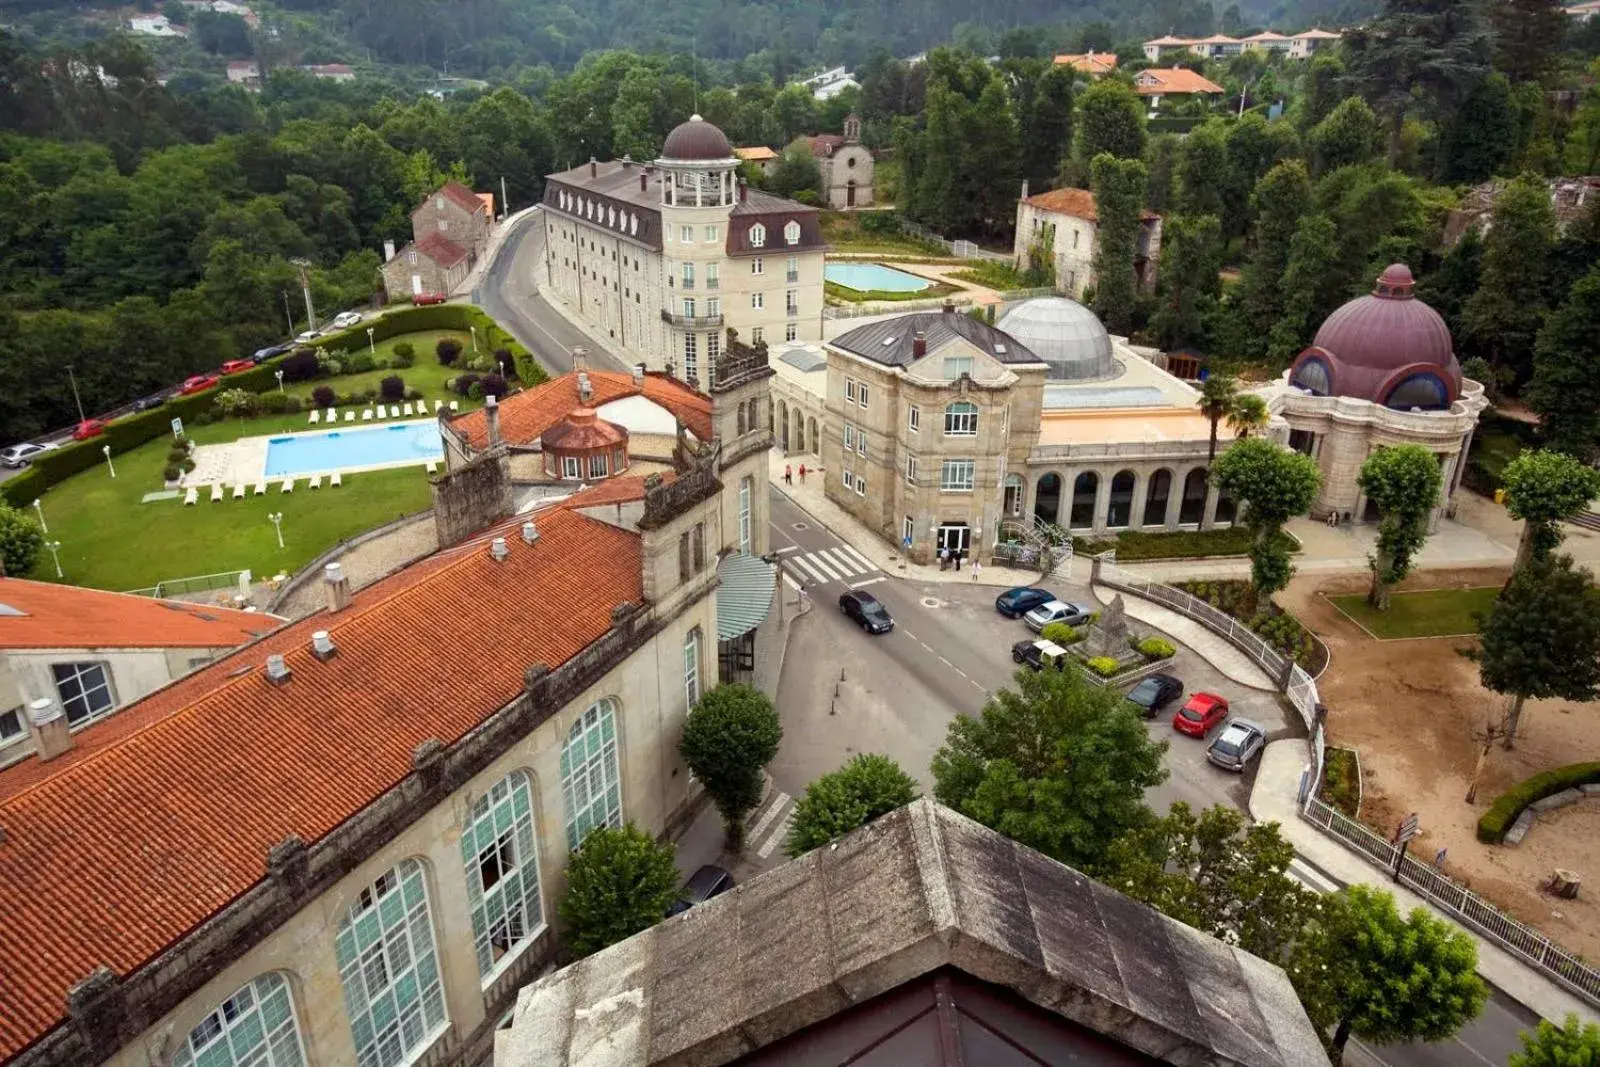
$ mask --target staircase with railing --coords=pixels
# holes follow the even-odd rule
[[[1050,573],[1072,558],[1073,550],[1070,535],[1060,527],[1030,515],[1001,520],[997,542],[993,547],[993,557],[996,561],[1009,563],[1022,567],[1038,567],[1042,575]]]

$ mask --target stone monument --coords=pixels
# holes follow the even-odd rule
[[[1121,658],[1129,652],[1128,638],[1129,634],[1124,602],[1119,592],[1102,611],[1098,620],[1090,626],[1090,631],[1083,645],[1083,654],[1086,658],[1101,657]]]

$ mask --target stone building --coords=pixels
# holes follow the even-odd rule
[[[1058,290],[1077,300],[1094,285],[1094,259],[1097,249],[1099,226],[1094,194],[1089,190],[1072,188],[1055,189],[1030,196],[1026,180],[1018,202],[1013,255],[1013,261],[1018,270],[1026,269],[1036,244],[1042,243],[1052,256]],[[1162,236],[1162,217],[1147,210],[1142,213],[1142,223],[1135,254],[1135,270],[1140,290],[1150,292],[1155,288]]]
[[[667,371],[698,388],[721,352],[725,329],[732,328],[752,344],[821,339],[824,245],[817,210],[749,188],[738,180],[738,159],[721,130],[695,116],[671,131],[656,162],[596,161],[548,177],[543,197],[546,238],[543,291],[566,302],[588,327],[649,369]]]
[[[818,166],[821,177],[824,199],[831,208],[842,210],[872,206],[874,202],[874,158],[872,152],[860,142],[861,118],[852,112],[844,121],[842,135],[820,134],[804,138]]]
[[[449,181],[431,194],[411,212],[413,239],[381,267],[389,300],[401,300],[424,294],[448,295],[466,279],[476,261],[486,250],[493,223],[493,199],[491,194],[476,194],[458,182]]]
[[[1417,443],[1437,455],[1446,488],[1434,518],[1445,512],[1462,479],[1475,425],[1487,404],[1482,384],[1463,378],[1448,328],[1439,314],[1414,296],[1415,281],[1405,264],[1393,264],[1382,273],[1370,294],[1351,301],[1332,313],[1280,381],[1260,390],[1277,422],[1287,429],[1287,444],[1317,460],[1323,482],[1311,515],[1322,518],[1334,512],[1344,520],[1371,521],[1378,517],[1356,482],[1361,465],[1377,447]]]
[[[719,676],[713,652],[730,616],[747,622],[766,606],[730,601],[753,587],[727,577],[764,569],[765,527],[746,530],[767,495],[751,491],[769,445],[764,362],[730,359],[719,364],[702,435],[682,429],[671,477],[625,473],[510,519],[506,454],[488,447],[434,482],[441,551],[355,592],[335,564],[325,582],[327,609],[254,642],[75,735],[66,751],[0,771],[0,890],[9,965],[0,971],[0,1059],[20,1065],[200,1066],[240,1062],[374,1067],[482,1063],[517,990],[556,957],[555,906],[567,855],[591,828],[629,821],[659,836],[683,826],[697,808],[697,789],[676,750],[686,711]]]

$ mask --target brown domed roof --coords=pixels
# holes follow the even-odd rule
[[[594,409],[581,407],[573,410],[565,417],[544,431],[540,438],[542,447],[547,450],[568,452],[627,445],[628,432],[620,426],[599,419]]]
[[[724,132],[695,113],[688,121],[677,126],[666,136],[660,157],[667,160],[694,161],[712,161],[733,158],[733,149]]]
[[[1289,380],[1314,392],[1362,399],[1399,408],[1447,406],[1459,396],[1462,377],[1449,330],[1439,313],[1414,297],[1415,279],[1407,266],[1395,263],[1383,271],[1370,294],[1351,301],[1334,311],[1321,326],[1312,345],[1296,361]],[[1438,403],[1418,403],[1416,387],[1394,395],[1399,387],[1420,378],[1423,400],[1432,392]]]

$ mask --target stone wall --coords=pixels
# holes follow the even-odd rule
[[[461,467],[436,477],[430,483],[438,545],[443,547],[455,544],[511,514],[511,489],[507,459],[503,450],[496,450],[479,456]]]
[[[340,561],[352,590],[360,589],[439,549],[438,531],[430,509],[394,521],[359,535],[322,554],[293,575],[274,597],[267,610],[291,619],[300,619],[324,607],[326,595],[320,580],[326,563]]]

